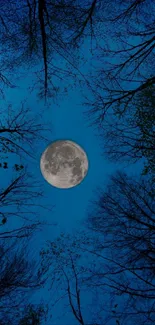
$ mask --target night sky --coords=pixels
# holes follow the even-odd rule
[[[83,227],[81,223],[86,218],[89,201],[93,196],[93,192],[98,185],[106,185],[109,176],[118,166],[109,162],[103,155],[103,152],[96,135],[97,131],[89,126],[89,122],[85,117],[83,113],[86,109],[82,106],[79,88],[69,93],[63,101],[63,99],[59,102],[59,106],[52,103],[47,109],[44,105],[44,102],[38,102],[34,94],[29,94],[27,87],[31,80],[27,78],[27,82],[25,82],[25,78],[21,79],[19,89],[6,90],[5,94],[8,103],[13,103],[17,108],[21,101],[26,98],[27,106],[33,109],[33,114],[41,113],[42,120],[49,123],[52,132],[51,136],[47,131],[48,142],[39,143],[37,146],[37,152],[35,152],[35,159],[33,159],[26,157],[26,161],[29,170],[41,185],[44,192],[45,198],[42,204],[47,205],[53,205],[52,211],[43,211],[41,219],[53,224],[54,222],[54,226],[45,226],[41,233],[38,234],[34,242],[34,250],[38,251],[38,249],[43,247],[47,239],[52,240],[63,231],[66,231],[72,234]],[[44,180],[40,170],[40,158],[43,152],[51,142],[60,139],[65,139],[74,141],[84,149],[88,157],[89,163],[89,168],[88,173],[82,183],[75,187],[64,190],[53,187]],[[65,323],[63,319],[63,325],[76,324],[71,315],[66,315]],[[60,314],[59,306],[54,315],[53,320],[55,325],[62,325],[62,319],[55,320],[57,313]],[[1,176],[6,182],[6,174],[8,177],[8,170],[1,170]],[[16,223],[13,219],[13,226],[18,228],[18,219]],[[10,166],[14,165],[12,156],[9,162]],[[19,158],[14,157],[15,162],[20,161]],[[43,290],[40,295],[44,297],[45,293]],[[13,173],[10,169],[9,174]],[[36,295],[38,300],[38,292]]]
[[[44,226],[41,232],[36,235],[33,241],[33,249],[37,258],[39,250],[44,247],[47,240],[53,240],[62,232],[67,232],[73,235],[78,231],[84,229],[83,223],[87,216],[90,202],[93,198],[95,189],[101,185],[103,190],[108,183],[109,177],[117,170],[126,171],[130,175],[135,175],[139,173],[143,166],[141,162],[133,164],[110,162],[104,153],[100,141],[99,133],[98,129],[90,125],[90,120],[84,113],[90,109],[83,105],[84,99],[83,95],[90,97],[87,87],[82,91],[78,85],[70,88],[65,96],[58,97],[57,103],[49,99],[47,107],[43,100],[37,98],[37,89],[34,89],[32,93],[29,88],[32,82],[32,71],[28,70],[27,76],[25,78],[25,68],[19,69],[19,78],[16,76],[15,80],[16,88],[12,89],[5,88],[5,97],[1,102],[4,107],[10,103],[17,109],[21,102],[25,99],[25,106],[29,107],[34,115],[38,115],[43,125],[47,124],[50,130],[45,133],[47,140],[43,141],[39,140],[34,149],[34,159],[29,157],[21,158],[12,155],[8,160],[8,165],[12,167],[15,162],[20,162],[27,165],[28,171],[32,173],[36,181],[40,183],[44,196],[41,203],[44,207],[51,205],[52,207],[50,211],[40,210],[41,219],[52,225]],[[88,173],[82,183],[77,186],[70,189],[57,189],[46,182],[41,173],[40,168],[40,158],[43,152],[51,142],[62,139],[69,140],[76,142],[83,148],[87,154],[89,165]],[[71,312],[63,316],[64,307],[62,303],[52,311],[52,322],[48,320],[47,325],[75,325],[78,324]],[[92,69],[92,57],[89,50],[89,42],[86,40],[81,50],[85,55],[87,62],[84,66],[81,64],[80,68],[83,74]],[[0,169],[0,173],[1,183],[6,184],[11,177],[12,173],[12,169],[6,170]],[[44,288],[38,293],[34,294],[31,300],[37,302],[40,298],[44,298],[48,300],[50,294]],[[10,229],[11,225],[17,227],[19,222],[17,218],[16,222],[10,220],[9,225],[5,225],[6,229]]]
[[[110,175],[118,169],[125,170],[132,174],[137,174],[140,164],[134,166],[125,164],[115,163],[111,163],[104,155],[101,147],[97,129],[90,126],[90,121],[83,113],[87,110],[82,104],[82,98],[79,89],[69,92],[65,99],[60,100],[58,105],[51,103],[47,109],[43,101],[38,101],[37,96],[28,92],[27,88],[32,79],[27,79],[25,83],[25,78],[20,80],[19,84],[19,88],[5,91],[7,103],[12,103],[17,107],[24,98],[28,107],[32,108],[34,114],[41,114],[42,123],[48,123],[48,126],[51,127],[52,134],[46,133],[48,139],[47,144],[45,141],[37,143],[37,149],[35,152],[35,159],[26,157],[26,163],[28,164],[28,169],[40,183],[45,197],[41,203],[45,206],[54,205],[51,211],[41,212],[41,219],[54,225],[44,227],[41,233],[38,234],[33,241],[33,248],[36,253],[43,247],[47,240],[53,240],[63,231],[73,234],[83,229],[83,222],[86,218],[89,207],[90,200],[94,198],[94,191],[98,185],[105,189]],[[40,158],[43,152],[50,143],[62,139],[74,141],[84,149],[88,157],[89,163],[89,169],[87,175],[81,184],[73,188],[64,190],[53,187],[44,180],[40,170]],[[53,325],[73,325],[77,323],[72,314],[67,314],[64,318],[60,316],[63,311],[63,305],[60,304],[52,310],[53,320]],[[34,295],[32,301],[36,301],[43,297],[48,300],[49,294],[45,289]],[[1,170],[1,176],[5,183],[8,170]],[[13,220],[9,225],[13,222],[13,227],[18,227],[18,218],[16,222]],[[13,165],[13,159],[11,156],[10,166]],[[16,163],[19,158],[14,157]],[[9,174],[13,173],[10,169]],[[49,325],[52,323],[49,320]]]

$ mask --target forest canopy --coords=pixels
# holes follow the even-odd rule
[[[0,58],[0,90],[1,100],[0,133],[0,175],[1,179],[0,196],[0,325],[54,325],[54,308],[60,304],[59,310],[62,317],[67,313],[72,315],[77,324],[86,325],[135,325],[154,325],[155,319],[155,99],[155,3],[151,0],[35,0],[0,0],[0,41],[1,45]],[[29,73],[31,82],[27,89],[35,94],[35,99],[45,99],[45,110],[48,99],[52,105],[56,96],[59,100],[72,89],[79,90],[84,111],[83,119],[88,120],[92,128],[97,127],[100,142],[104,156],[114,164],[127,162],[133,166],[133,171],[138,163],[138,172],[132,175],[127,171],[118,170],[111,175],[107,184],[97,188],[91,200],[84,220],[74,236],[62,232],[56,239],[52,238],[44,246],[36,252],[31,241],[39,231],[41,232],[46,222],[41,221],[48,214],[53,221],[53,196],[49,208],[45,203],[45,195],[42,186],[30,171],[28,159],[35,160],[38,143],[48,143],[47,131],[51,133],[51,126],[44,124],[42,112],[34,114],[34,106],[26,107],[25,98],[17,107],[7,99],[8,91],[15,88],[20,92],[19,84],[21,76],[26,79]],[[45,287],[52,296],[47,305],[43,298],[37,303],[33,302],[33,293],[45,292]]]

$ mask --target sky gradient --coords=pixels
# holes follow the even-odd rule
[[[37,99],[35,90],[32,94],[28,88],[31,83],[31,75],[27,74],[27,77],[22,78],[16,82],[19,88],[11,89],[6,89],[5,94],[6,104],[11,103],[17,107],[23,99],[26,99],[28,107],[32,110],[33,114],[40,114],[41,118],[43,124],[48,122],[52,132],[51,136],[47,131],[48,143],[39,141],[35,153],[35,160],[27,159],[28,169],[41,184],[45,196],[44,205],[53,204],[53,211],[43,214],[42,219],[50,223],[56,223],[56,226],[45,227],[41,233],[36,238],[34,243],[36,250],[42,247],[48,238],[52,240],[62,231],[66,231],[72,234],[82,227],[81,222],[86,218],[90,200],[93,198],[93,192],[97,186],[106,186],[110,175],[118,169],[126,168],[126,164],[110,163],[104,155],[102,150],[97,132],[93,127],[89,126],[89,121],[85,119],[84,112],[86,109],[82,104],[82,97],[79,88],[70,91],[66,97],[59,100],[59,105],[54,104],[51,99],[51,105],[48,107],[45,106],[43,101]],[[53,187],[44,180],[40,170],[40,158],[43,152],[51,142],[62,139],[70,140],[75,142],[81,146],[85,151],[87,155],[89,163],[89,167],[87,175],[81,184],[73,188],[65,190]],[[76,321],[72,319],[73,315],[65,315],[65,322],[63,318],[55,320],[54,325],[76,325]],[[139,171],[140,165],[136,165],[127,167],[127,171],[131,173],[135,173]],[[7,171],[1,170],[1,176],[5,183]],[[58,309],[56,309],[53,321],[62,312]],[[83,70],[84,74],[88,68],[87,64]],[[46,292],[41,292],[40,296],[44,296]],[[11,157],[11,163],[15,160],[16,158]],[[39,298],[39,294],[36,296]]]

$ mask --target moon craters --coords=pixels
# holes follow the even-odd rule
[[[87,157],[85,153],[81,147],[75,143],[71,141],[62,140],[57,142],[53,143],[46,149],[41,158],[41,170],[45,179],[52,185],[61,188],[69,188],[74,186],[80,183],[87,173],[88,167],[88,162]]]

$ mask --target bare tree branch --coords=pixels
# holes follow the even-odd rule
[[[153,184],[148,180],[141,178],[138,180],[130,178],[126,174],[118,172],[117,174],[111,177],[111,181],[106,191],[102,192],[101,189],[97,193],[97,200],[92,202],[94,209],[90,213],[88,219],[88,227],[99,234],[100,242],[99,246],[92,250],[92,253],[105,261],[101,269],[99,268],[89,277],[89,284],[101,286],[103,288],[108,287],[112,290],[113,294],[122,295],[128,303],[126,311],[126,318],[129,311],[133,311],[135,317],[141,317],[140,324],[144,324],[145,318],[150,325],[153,321],[154,317],[153,308],[154,310],[155,287],[154,283],[155,251],[154,243],[155,235],[155,210],[154,201],[155,193]],[[107,254],[103,253],[106,248]],[[100,239],[104,236],[104,241]],[[121,315],[120,311],[117,315]]]

